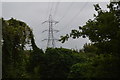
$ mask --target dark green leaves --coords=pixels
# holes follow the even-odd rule
[[[79,38],[81,36],[79,31],[77,30],[72,30],[70,34],[70,37],[74,38],[72,39]]]
[[[94,19],[93,20],[89,19],[86,23],[87,24],[81,27],[80,25],[79,30],[71,30],[71,33],[66,35],[67,36],[62,36],[60,41],[62,41],[62,43],[66,41],[64,40],[68,40],[69,37],[72,37],[74,39],[78,38],[82,36],[84,38],[88,37],[90,41],[94,43],[99,45],[98,47],[97,45],[98,48],[103,49],[106,47],[107,48],[109,48],[105,50],[109,50],[109,49],[113,51],[109,51],[108,52],[108,53],[111,52],[119,53],[119,51],[117,52],[114,51],[116,48],[112,46],[115,46],[115,44],[117,48],[118,45],[119,44],[120,44],[118,41],[118,37],[120,30],[120,17],[119,12],[120,6],[119,4],[120,2],[115,2],[117,3],[110,3],[109,7],[110,11],[101,10],[100,6],[98,4],[94,5],[95,9],[96,10],[98,14],[94,16]],[[101,43],[103,45],[100,45]]]
[[[68,41],[69,35],[67,33],[66,36],[61,36],[61,39],[58,41],[62,41],[63,44],[67,39]]]

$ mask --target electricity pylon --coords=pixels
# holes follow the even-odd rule
[[[52,15],[50,13],[49,18],[48,20],[43,22],[42,24],[47,23],[48,23],[49,27],[49,29],[47,30],[42,31],[44,32],[48,31],[48,38],[41,41],[47,40],[47,48],[51,48],[49,47],[55,48],[55,40],[59,40],[57,39],[55,39],[54,36],[54,32],[59,32],[59,30],[55,30],[54,31],[53,26],[58,23],[58,21],[54,21],[52,18]]]

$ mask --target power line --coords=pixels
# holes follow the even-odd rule
[[[74,19],[79,15],[80,15],[80,14],[87,4],[88,3],[85,3],[82,8],[77,12],[79,13],[75,13],[77,14],[71,19],[67,25],[68,25],[73,22]]]
[[[51,3],[50,13],[48,14],[52,14],[54,2],[51,2]]]
[[[55,46],[55,40],[58,40],[54,38],[54,36],[53,32],[56,31],[54,32],[59,32],[59,30],[55,30],[54,31],[53,26],[59,22],[54,20],[53,19],[52,13],[53,11],[53,4],[54,4],[52,1],[49,14],[49,19],[48,20],[43,22],[42,24],[47,22],[49,25],[49,29],[47,30],[42,31],[44,32],[48,31],[48,38],[43,40],[43,41],[46,40],[47,40],[47,47],[51,47],[54,48]],[[67,15],[68,11],[69,9],[70,11],[70,9],[73,4],[72,2],[67,8],[66,12],[67,10],[66,14],[64,14],[60,20],[58,21],[60,21]],[[86,5],[86,2],[84,5],[72,19],[70,22],[74,20],[75,19],[78,14],[79,16],[80,11],[81,13],[83,9]],[[57,3],[58,4],[57,2],[56,5],[54,15],[56,14],[58,7]]]
[[[60,18],[59,22],[67,15],[69,11],[73,4],[72,2],[67,8],[66,13]]]
[[[59,0],[56,4],[54,13],[54,17],[55,17],[59,6],[60,2]]]
[[[86,2],[84,5],[79,11],[69,22],[70,23],[66,25],[71,25],[69,24],[73,22],[73,18],[74,20],[77,16],[77,15],[81,14],[79,13],[82,12],[83,8],[86,8],[84,7],[88,4]],[[64,28],[66,28],[65,26]],[[59,22],[60,22],[60,21],[59,20]],[[62,29],[63,29],[63,28],[62,27]]]
[[[47,14],[47,15],[45,19],[48,17],[49,13],[50,4],[50,0],[49,0],[46,12]]]

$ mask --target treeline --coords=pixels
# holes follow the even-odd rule
[[[84,27],[79,27],[79,30],[72,30],[71,33],[66,35],[67,36],[62,36],[60,41],[65,42],[66,39],[67,41],[69,37],[75,38],[84,37],[88,37],[91,41],[91,43],[87,44],[85,44],[83,48],[79,52],[75,50],[68,49],[62,48],[47,48],[45,52],[43,52],[43,50],[38,48],[35,43],[34,38],[32,31],[29,26],[25,23],[16,19],[12,18],[8,20],[1,19],[2,21],[2,33],[3,37],[2,48],[2,74],[3,80],[6,79],[21,79],[19,80],[26,79],[36,80],[53,79],[65,79],[63,80],[72,79],[87,79],[85,80],[101,79],[105,80],[106,79],[119,79],[120,69],[120,46],[119,48],[120,42],[120,13],[120,2],[116,2],[118,3],[110,3],[110,5],[108,5],[109,11],[105,11],[100,9],[99,5],[95,5],[95,9],[98,13],[99,14],[95,16],[94,20],[89,20]],[[30,45],[32,49],[30,50],[26,50],[26,45]],[[116,5],[118,6],[113,6]]]

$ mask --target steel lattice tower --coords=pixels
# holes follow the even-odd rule
[[[48,20],[43,22],[42,24],[46,23],[47,21],[49,28],[48,30],[44,30],[43,32],[48,31],[48,38],[41,41],[47,40],[47,47],[49,48],[50,47],[55,48],[55,40],[58,40],[54,38],[54,32],[59,32],[59,30],[55,30],[54,31],[53,26],[58,23],[58,21],[54,21],[52,18],[52,15],[50,13],[49,18]]]

